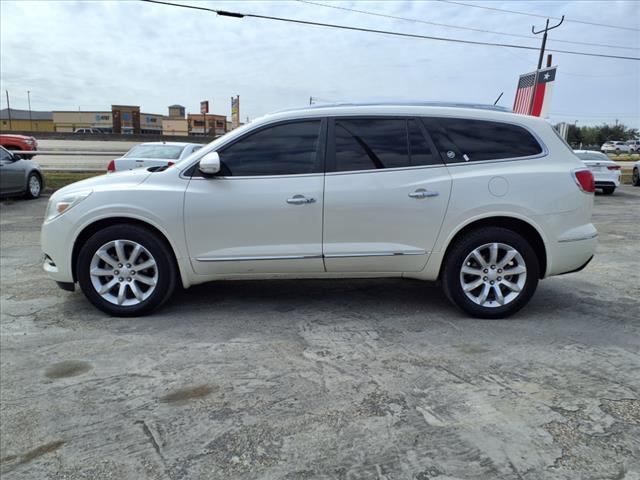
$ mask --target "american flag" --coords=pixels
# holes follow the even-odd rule
[[[517,88],[513,111],[517,113],[528,115],[531,113],[532,102],[534,94],[536,79],[536,72],[532,72],[520,76]]]

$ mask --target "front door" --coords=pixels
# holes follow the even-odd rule
[[[421,123],[414,119],[398,118],[337,118],[330,122],[327,164],[328,170],[325,181],[325,198],[323,251],[326,270],[330,272],[400,272],[419,271],[423,269],[442,225],[451,189],[451,177]]]
[[[12,154],[4,148],[0,148],[0,192],[4,194],[23,191],[26,185],[24,160],[21,158]]]
[[[192,265],[196,273],[205,275],[304,272],[324,272],[322,256],[322,229],[324,149],[324,132],[326,128],[320,119],[276,124],[251,132],[218,151],[221,161],[221,171],[219,175],[207,178],[196,174],[190,181],[186,192],[184,215],[186,237]]]

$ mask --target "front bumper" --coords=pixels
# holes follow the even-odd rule
[[[73,240],[70,236],[72,229],[68,224],[68,219],[63,216],[52,221],[43,224],[41,232],[41,242],[42,250],[44,255],[43,268],[49,277],[56,282],[69,283],[74,283],[71,261]]]

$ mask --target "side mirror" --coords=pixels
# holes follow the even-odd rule
[[[220,172],[221,167],[220,158],[218,153],[214,151],[208,153],[200,160],[198,169],[204,174],[207,175],[214,175]]]

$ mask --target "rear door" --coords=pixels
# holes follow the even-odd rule
[[[446,167],[437,153],[422,124],[411,118],[369,117],[338,117],[330,121],[329,130],[328,170],[325,179],[325,197],[323,247],[326,270],[334,272],[396,272],[419,271],[424,267],[441,227],[446,210],[451,188],[451,180]]]
[[[22,191],[26,188],[25,171],[25,162],[24,160],[13,155],[4,148],[0,148],[0,192],[4,193],[13,193]]]
[[[186,190],[184,214],[186,239],[193,268],[196,273],[205,275],[304,272],[324,272],[322,257],[322,228],[324,151],[326,123],[316,119],[287,122],[268,126],[251,132],[218,151],[221,161],[221,171],[219,175],[207,178],[194,174]]]

